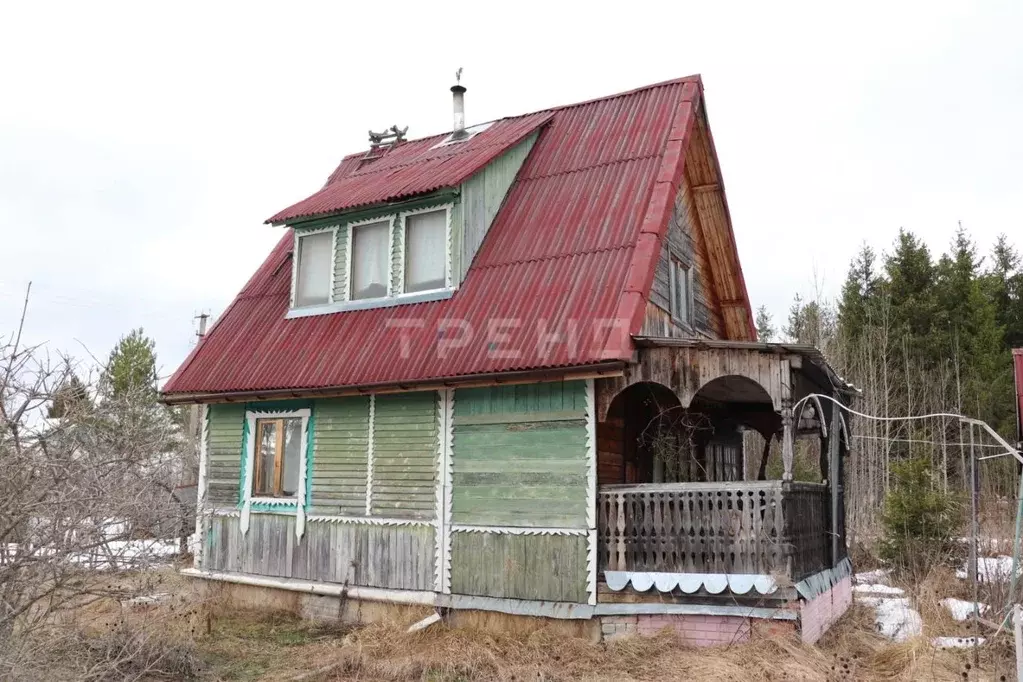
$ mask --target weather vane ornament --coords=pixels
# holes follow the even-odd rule
[[[463,67],[459,67],[456,72],[456,84],[460,84],[460,79],[463,71]]]

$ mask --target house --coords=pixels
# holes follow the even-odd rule
[[[462,85],[454,86],[455,123],[453,132],[409,141],[398,127],[371,136],[369,148],[344,157],[322,188],[267,220],[283,233],[277,246],[163,390],[166,403],[202,403],[207,413],[200,480],[200,550],[190,574],[279,595],[292,591],[308,613],[349,611],[353,604],[428,604],[453,621],[478,610],[570,622],[595,636],[650,632],[669,626],[701,645],[747,639],[761,631],[798,628],[811,642],[850,605],[850,568],[845,549],[842,464],[849,442],[840,404],[854,393],[813,347],[758,343],[698,75],[602,98],[465,128]],[[794,447],[800,438],[819,448],[821,473],[817,482],[792,481]],[[746,452],[743,433],[782,443],[780,480],[766,480],[771,447]]]

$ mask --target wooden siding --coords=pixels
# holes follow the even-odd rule
[[[459,208],[461,231],[453,231],[452,263],[454,283],[459,283],[463,280],[497,213],[518,172],[536,141],[538,133],[534,133],[464,182],[461,187],[461,200]]]
[[[624,434],[624,419],[620,417],[610,417],[605,421],[596,424],[597,449],[597,465],[598,485],[625,483]]]
[[[233,506],[238,504],[239,498],[242,458],[242,443],[245,418],[245,406],[241,404],[212,404],[208,409],[209,424],[207,450],[207,500],[213,506]]]
[[[505,598],[585,603],[588,597],[587,586],[586,537],[575,535],[520,535],[477,532],[456,532],[451,538],[452,566],[451,584],[453,593]]]
[[[456,390],[454,409],[452,522],[456,524],[584,528],[586,523],[586,440],[585,381],[574,381],[464,389]]]
[[[696,211],[690,185],[684,178],[678,192],[657,266],[646,311],[642,334],[650,336],[663,336],[679,338],[707,336],[713,338],[721,338],[723,333],[721,310],[714,300],[714,290],[708,263],[706,244],[698,224],[699,217]],[[693,291],[693,326],[677,324],[670,316],[670,263],[673,255],[691,270]]]
[[[374,431],[374,456],[372,480],[372,512],[374,516],[434,518],[436,509],[435,487],[436,483],[438,443],[437,395],[434,391],[400,394],[378,395],[375,400]]]
[[[745,296],[742,273],[724,193],[720,170],[714,150],[704,106],[700,104],[684,169],[683,187],[688,197],[686,200],[694,210],[696,232],[702,237],[702,253],[708,273],[705,284],[715,293],[712,303],[720,312],[720,337],[734,340],[753,340],[750,324],[752,314]]]
[[[241,535],[239,518],[219,516],[211,519],[203,569],[374,587],[413,590],[432,590],[434,578],[434,532],[432,527],[424,525],[406,526],[314,522],[306,524],[304,536],[300,541],[295,536],[295,520],[293,515],[254,513],[247,534]]]
[[[314,447],[311,459],[311,510],[313,514],[365,515],[369,422],[369,397],[354,396],[345,398],[316,401],[314,408]]]

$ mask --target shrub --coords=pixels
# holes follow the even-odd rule
[[[947,557],[954,548],[953,537],[959,523],[959,503],[953,495],[943,492],[938,485],[929,461],[923,458],[914,458],[893,464],[891,471],[893,482],[886,499],[882,516],[883,534],[880,549],[880,557],[897,568],[916,573],[927,569],[930,565]]]

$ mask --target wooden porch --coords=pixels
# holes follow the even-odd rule
[[[782,481],[734,481],[730,482],[605,485],[598,490],[598,571],[715,574],[757,574],[786,578],[793,583],[834,565],[830,490],[825,484]]]

